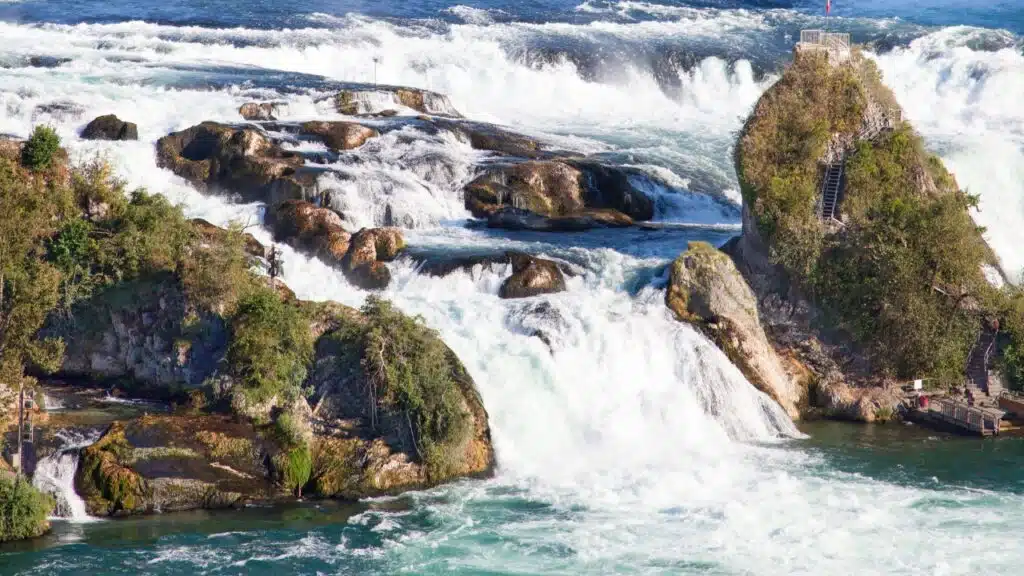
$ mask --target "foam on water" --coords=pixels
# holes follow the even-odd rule
[[[55,436],[62,441],[62,445],[51,455],[41,459],[37,464],[33,477],[33,485],[40,490],[53,495],[57,503],[54,515],[62,519],[77,523],[89,522],[97,520],[87,514],[85,503],[75,490],[74,481],[81,449],[93,444],[100,436],[99,432],[86,433],[70,430],[59,430]]]

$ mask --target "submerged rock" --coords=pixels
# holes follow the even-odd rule
[[[242,118],[249,121],[272,121],[277,120],[281,112],[288,104],[284,102],[251,102],[242,105],[238,111]]]
[[[756,387],[776,400],[793,419],[799,418],[798,405],[805,399],[807,383],[796,374],[787,372],[782,361],[770,343],[761,325],[755,295],[728,256],[705,242],[691,242],[688,250],[678,257],[672,265],[665,303],[674,313],[677,319],[692,324],[712,339]]]
[[[392,109],[397,105],[425,114],[458,118],[462,116],[454,108],[447,96],[433,91],[404,87],[374,86],[341,90],[334,98],[334,106],[339,113],[351,116],[382,113]]]
[[[534,257],[520,253],[510,253],[510,258],[513,270],[513,274],[502,283],[499,292],[499,296],[504,299],[525,298],[564,291],[566,287],[564,276],[556,263],[552,261]]]
[[[138,132],[137,125],[133,123],[120,120],[116,115],[106,115],[98,117],[90,122],[82,131],[81,138],[89,140],[138,140]]]

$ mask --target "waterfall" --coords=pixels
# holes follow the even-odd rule
[[[74,481],[81,449],[94,443],[100,436],[98,431],[83,432],[74,430],[61,430],[56,435],[64,444],[52,454],[40,460],[37,465],[33,479],[33,483],[35,487],[54,496],[56,503],[54,514],[57,518],[67,519],[73,522],[83,522],[93,520],[87,513],[85,504],[81,497],[75,492]]]

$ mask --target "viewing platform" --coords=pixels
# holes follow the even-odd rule
[[[813,51],[822,51],[826,53],[830,63],[837,64],[849,61],[851,57],[851,41],[849,33],[834,33],[821,30],[801,30],[800,40],[796,45],[796,52]]]
[[[975,406],[970,405],[962,400],[945,397],[928,397],[926,405],[917,407],[911,414],[911,419],[916,420],[920,423],[946,429],[963,434],[976,435],[985,437],[998,435],[1004,427],[1003,420],[1005,412],[999,409]]]

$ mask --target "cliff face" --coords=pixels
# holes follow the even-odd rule
[[[832,65],[818,52],[798,52],[792,65],[758,103],[743,130],[736,151],[736,165],[744,200],[742,235],[723,246],[756,295],[760,321],[769,340],[783,355],[797,360],[809,374],[808,404],[830,416],[863,420],[887,417],[898,400],[894,383],[924,376],[946,385],[960,384],[967,357],[984,317],[983,304],[991,290],[980,273],[982,265],[996,262],[967,212],[974,203],[905,121],[892,93],[882,84],[876,66],[855,49],[849,61]],[[829,165],[843,167],[836,220],[822,217],[820,209],[822,183]]]

